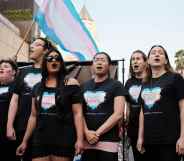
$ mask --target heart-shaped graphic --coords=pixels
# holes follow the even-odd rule
[[[86,91],[84,94],[84,97],[86,102],[89,107],[93,110],[97,109],[98,106],[105,101],[105,99],[106,93],[103,91],[98,91],[94,92],[90,91]]]
[[[8,93],[9,87],[1,87],[0,90],[0,94]]]
[[[141,89],[141,85],[134,85],[129,88],[129,93],[132,98],[135,102],[138,102],[138,100],[140,93]]]
[[[32,88],[33,86],[39,82],[40,82],[42,77],[40,73],[30,73],[26,75],[24,79],[24,81],[28,86],[28,87]]]
[[[149,109],[150,109],[154,106],[155,102],[159,100],[161,96],[160,97],[161,88],[159,87],[155,87],[153,88],[147,88],[143,89],[142,94],[141,92],[141,96],[145,103],[148,108]]]
[[[55,106],[55,93],[52,93],[44,92],[42,97],[41,106],[44,110],[46,110],[53,106],[54,104]]]

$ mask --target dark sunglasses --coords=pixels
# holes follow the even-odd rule
[[[53,56],[48,56],[45,58],[47,62],[60,61],[61,60],[59,56],[57,55]]]

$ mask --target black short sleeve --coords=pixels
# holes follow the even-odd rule
[[[182,76],[178,74],[175,74],[174,86],[176,90],[176,97],[178,100],[183,99],[184,99],[184,80]]]
[[[11,93],[13,93],[15,88],[15,81],[14,81],[10,84],[9,91]]]
[[[127,96],[128,93],[127,92],[123,86],[123,84],[121,82],[117,81],[114,83],[114,89],[113,87],[114,91],[114,97],[121,96]]]
[[[125,84],[125,87],[124,88],[127,94],[125,96],[127,102],[130,102],[131,98],[130,100],[130,95],[128,93],[129,84],[128,86],[129,82],[129,79]]]
[[[67,85],[67,90],[70,91],[71,103],[74,104],[78,103],[82,103],[82,95],[81,88],[77,85]]]
[[[33,97],[39,96],[38,95],[39,91],[40,93],[41,87],[41,83],[37,83],[33,88],[31,92],[32,96]]]
[[[21,89],[22,76],[22,72],[21,69],[18,73],[18,75],[16,76],[12,90],[12,92],[18,94],[19,96]]]

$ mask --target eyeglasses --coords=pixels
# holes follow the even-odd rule
[[[61,60],[59,56],[57,55],[53,56],[48,56],[45,58],[47,62],[60,61]]]

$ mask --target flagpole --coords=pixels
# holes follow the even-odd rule
[[[24,36],[24,37],[15,55],[14,56],[15,61],[17,61],[17,57],[24,43],[28,36],[28,35],[30,32],[35,22],[35,20],[33,20],[30,27],[28,29]]]

